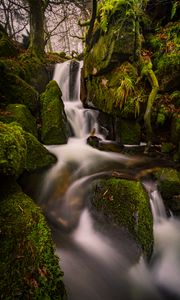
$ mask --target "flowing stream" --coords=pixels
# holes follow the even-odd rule
[[[98,138],[104,139],[103,133],[97,122],[98,112],[94,110],[84,109],[80,101],[80,79],[81,63],[68,61],[55,67],[54,78],[58,83],[62,91],[66,114],[72,131],[72,136],[68,141],[67,145],[54,145],[46,147],[59,158],[57,164],[48,171],[44,179],[41,196],[39,201],[44,209],[53,231],[54,239],[61,266],[65,274],[64,278],[69,300],[144,300],[180,299],[180,221],[172,217],[168,218],[161,198],[154,183],[149,181],[143,183],[149,194],[154,222],[154,251],[151,261],[148,267],[142,256],[139,261],[140,249],[131,236],[119,228],[105,224],[100,224],[92,216],[88,203],[90,182],[113,168],[124,167],[138,163],[139,158],[131,157],[117,153],[101,151],[91,147],[86,142],[87,138],[93,130]]]

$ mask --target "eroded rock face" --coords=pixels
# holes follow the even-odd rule
[[[108,220],[129,230],[140,244],[145,255],[149,256],[151,254],[153,243],[153,224],[151,211],[148,197],[140,182],[129,180],[113,178],[105,179],[98,180],[93,183],[92,192],[92,206],[105,216]]]

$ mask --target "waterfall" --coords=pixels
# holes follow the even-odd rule
[[[56,65],[54,74],[53,79],[57,82],[61,89],[67,117],[70,125],[73,131],[73,134],[78,138],[86,138],[93,130],[96,132],[96,136],[102,137],[99,131],[99,128],[97,120],[98,112],[94,110],[94,111],[88,109],[84,109],[80,100],[80,78],[81,74],[82,62],[79,63],[75,61],[68,61],[64,63]]]
[[[148,181],[150,182],[144,182],[144,185],[149,194],[154,223],[154,248],[150,266],[148,267],[142,257],[139,264],[130,269],[130,276],[132,280],[132,284],[138,295],[138,300],[140,299],[144,300],[144,296],[148,291],[153,299],[165,300],[174,299],[176,300],[180,298],[180,221],[172,216],[168,219],[162,197],[158,191],[155,183]]]
[[[113,168],[123,167],[137,163],[138,159],[117,153],[101,151],[91,147],[85,142],[93,130],[97,137],[104,138],[97,123],[98,112],[94,110],[84,109],[80,100],[80,78],[82,63],[68,61],[56,66],[54,77],[62,91],[66,114],[73,133],[66,145],[54,145],[46,147],[58,158],[57,164],[52,167],[45,176],[43,189],[40,200],[49,221],[53,225],[54,237],[57,247],[56,251],[60,258],[61,266],[65,274],[65,284],[68,290],[69,300],[117,300],[121,299],[132,300],[167,300],[172,299],[176,300],[180,298],[180,221],[173,217],[167,217],[163,202],[155,184],[151,182],[143,183],[149,195],[154,222],[154,249],[151,261],[148,265],[142,256],[139,263],[135,264],[138,253],[137,245],[128,234],[124,234],[119,228],[111,228],[109,223],[106,227],[106,232],[102,229],[97,229],[97,225],[86,206],[89,192],[88,184],[92,179]]]

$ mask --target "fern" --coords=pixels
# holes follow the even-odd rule
[[[178,5],[178,1],[177,1],[175,2],[174,2],[172,7],[171,14],[171,18],[172,20],[175,15],[177,10]]]
[[[115,102],[115,106],[118,107],[120,107],[121,110],[122,108],[126,102],[128,98],[128,97],[132,95],[134,91],[134,85],[132,79],[128,76],[124,76],[124,78],[121,82],[121,84],[120,86],[117,90],[117,98]]]

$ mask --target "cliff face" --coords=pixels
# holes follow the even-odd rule
[[[132,122],[139,125],[141,129],[141,134],[137,136],[137,143],[140,139],[152,143],[170,143],[175,144],[176,149],[178,148],[179,132],[179,109],[178,111],[180,93],[178,89],[180,65],[179,39],[178,37],[180,24],[176,18],[179,8],[177,1],[170,1],[165,4],[161,1],[140,1],[127,0],[129,1],[115,0],[112,1],[104,0],[98,5],[97,15],[89,45],[85,51],[84,69],[83,71],[86,96],[83,91],[83,97],[82,101],[87,105],[93,104],[99,110],[114,116],[114,120],[122,120],[127,123]],[[121,129],[115,135],[119,137]],[[176,138],[173,137],[174,129]],[[163,10],[166,14],[162,14]]]

